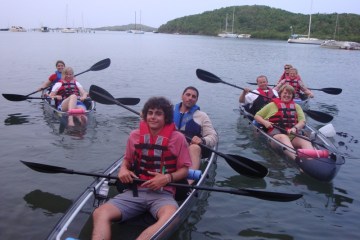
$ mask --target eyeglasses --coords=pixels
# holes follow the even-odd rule
[[[291,69],[287,67],[288,68],[283,68],[286,70],[287,69]]]

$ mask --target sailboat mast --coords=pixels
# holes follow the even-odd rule
[[[225,28],[225,32],[227,32],[228,20],[228,14],[226,14],[226,19]]]
[[[234,33],[234,16],[235,8],[234,6],[233,13],[232,26],[232,33]]]
[[[313,1],[311,1],[310,16],[309,23],[308,36],[308,40],[310,37],[311,29],[311,25],[312,11],[312,7]]]
[[[335,28],[333,39],[336,40],[336,35],[338,31],[338,15],[337,13]]]

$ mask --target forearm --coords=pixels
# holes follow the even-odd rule
[[[241,94],[239,98],[239,102],[241,103],[245,103],[245,94],[246,96],[245,89]]]
[[[181,180],[187,177],[189,168],[184,166],[184,167],[177,169],[178,170],[174,172],[169,174],[171,177],[171,182],[176,182]]]

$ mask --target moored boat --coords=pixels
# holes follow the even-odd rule
[[[299,136],[300,137],[307,139],[312,143],[314,150],[306,153],[305,149],[297,150],[284,144],[272,137],[268,135],[261,125],[253,121],[253,116],[246,111],[244,107],[240,106],[240,113],[249,124],[249,125],[255,132],[254,136],[264,139],[270,146],[274,150],[286,159],[290,159],[286,156],[285,151],[288,151],[295,154],[296,156],[295,162],[300,171],[320,181],[327,182],[331,181],[336,175],[340,169],[341,165],[345,163],[345,159],[343,155],[338,152],[334,144],[318,130],[308,124],[307,123]]]
[[[60,220],[49,235],[47,239],[90,239],[92,230],[92,212],[99,206],[118,193],[113,180],[109,181],[105,178],[97,178],[93,183],[89,185],[73,204],[66,213]],[[186,191],[185,199],[179,200],[179,208],[171,217],[150,239],[167,239],[176,231],[185,220],[191,212],[196,203],[201,200],[209,196],[205,190],[194,189],[190,191]],[[145,214],[123,223],[114,222],[112,225],[113,239],[119,236],[123,239],[135,239],[140,233],[140,232],[153,223],[154,219],[148,214]],[[213,151],[209,158],[202,159],[202,164],[201,169],[202,173],[200,179],[196,181],[195,186],[208,186],[213,184],[215,176],[216,162],[217,156]],[[122,161],[122,158],[113,163],[102,175],[107,175],[116,176]],[[110,189],[107,191],[103,191],[105,187]]]

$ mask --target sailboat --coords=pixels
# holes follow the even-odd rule
[[[360,43],[355,42],[343,41],[338,41],[336,40],[336,36],[338,33],[338,13],[337,15],[333,40],[326,40],[319,46],[326,48],[340,49],[353,50],[360,50]]]
[[[144,32],[141,28],[141,10],[140,13],[140,25],[139,23],[140,27],[140,30],[137,29],[136,20],[137,20],[136,17],[136,11],[135,14],[135,30],[132,30],[132,33],[137,34],[144,34]]]
[[[219,37],[228,38],[236,38],[238,37],[237,34],[232,33],[234,32],[234,17],[235,7],[233,10],[232,28],[232,29],[231,33],[227,32],[228,19],[228,15],[226,15],[225,30],[223,33],[218,34]]]
[[[73,28],[65,27],[67,28],[64,28],[60,31],[63,33],[76,33],[76,30]],[[68,26],[68,5],[66,5],[66,26]]]
[[[319,45],[325,41],[317,38],[312,38],[310,37],[311,29],[311,19],[312,15],[310,11],[309,21],[308,34],[306,35],[292,34],[288,40],[288,43],[308,44],[312,44]],[[311,9],[312,7],[312,1],[311,3]],[[291,27],[290,27],[291,29],[293,28]]]

